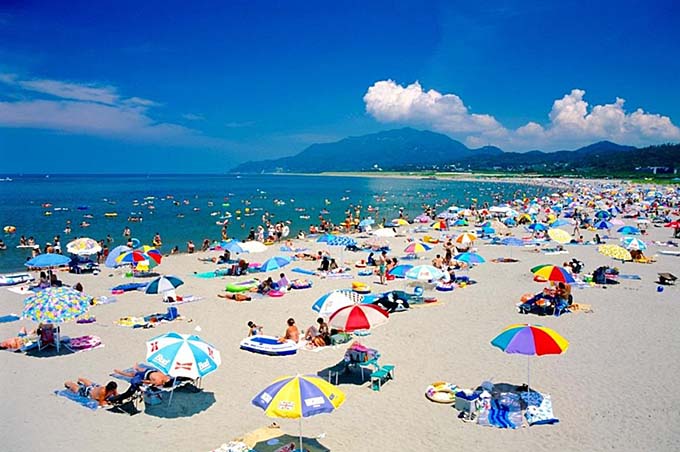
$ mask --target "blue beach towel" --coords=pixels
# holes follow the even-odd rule
[[[620,274],[619,273],[618,278],[622,279],[635,280],[642,280],[642,279],[639,275],[631,274]]]
[[[77,403],[84,407],[88,408],[92,410],[97,410],[99,406],[98,402],[87,397],[83,397],[69,390],[65,389],[55,390],[54,393],[58,396],[64,397]]]
[[[8,315],[7,315],[0,317],[0,323],[7,323],[15,321],[20,319],[20,317],[14,314],[10,314]]]
[[[149,284],[147,283],[127,283],[129,284],[124,284],[113,287],[111,290],[117,290],[130,291],[139,289],[144,288]]]
[[[499,399],[492,399],[490,402],[490,408],[481,411],[478,420],[478,425],[491,426],[499,428],[508,428],[515,429],[522,426],[522,415],[518,395],[510,393],[502,393]]]
[[[298,267],[292,269],[293,272],[300,273],[308,275],[314,275],[317,273],[314,271],[305,269]]]

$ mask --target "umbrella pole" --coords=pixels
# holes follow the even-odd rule
[[[528,356],[527,363],[527,410],[529,405],[530,381],[530,355],[526,355]]]
[[[304,451],[303,446],[302,427],[302,416],[300,416],[299,421],[299,433],[300,447],[300,451],[302,452]]]

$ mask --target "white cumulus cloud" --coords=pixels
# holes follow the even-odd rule
[[[578,147],[599,140],[607,140],[639,146],[663,142],[680,140],[680,128],[673,124],[669,117],[645,112],[640,108],[629,114],[624,109],[625,100],[617,97],[614,103],[590,106],[584,99],[585,90],[575,89],[554,102],[546,123],[530,122],[516,129],[507,129],[491,115],[471,113],[460,97],[455,94],[444,94],[432,89],[424,91],[418,81],[405,87],[391,80],[383,80],[369,87],[364,97],[367,112],[377,120],[386,123],[392,122],[422,126],[446,133],[463,140],[470,146],[495,145],[508,150],[526,150],[540,148],[548,150]]]

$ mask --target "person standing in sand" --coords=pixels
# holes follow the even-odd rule
[[[387,261],[387,255],[386,251],[382,251],[379,257],[378,262],[378,271],[380,280],[380,284],[386,284]]]

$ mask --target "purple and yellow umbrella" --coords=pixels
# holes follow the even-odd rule
[[[432,247],[424,243],[420,242],[411,242],[403,251],[409,254],[415,254],[428,251],[432,249]]]
[[[561,282],[569,284],[575,283],[575,280],[571,274],[565,268],[548,264],[546,265],[540,265],[535,267],[531,269],[531,272],[537,276],[544,279],[548,281],[557,282]]]
[[[530,357],[552,354],[562,354],[569,348],[569,342],[558,333],[551,329],[540,325],[520,324],[514,324],[507,327],[497,336],[491,342],[492,345],[509,354],[521,354],[527,356],[527,394],[528,396],[530,381]]]

